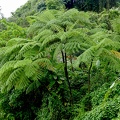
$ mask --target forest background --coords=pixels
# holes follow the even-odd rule
[[[2,17],[0,20],[0,120],[120,120],[120,9],[119,0],[29,0],[26,4],[17,9],[7,20],[1,12]]]

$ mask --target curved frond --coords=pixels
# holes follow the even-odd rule
[[[7,62],[1,67],[0,72],[0,79],[2,77],[3,73],[4,73],[12,69],[13,69],[14,65],[16,62],[17,61],[10,61],[8,62]]]
[[[54,52],[53,59],[53,60],[57,60],[58,57],[60,52],[61,52],[62,46],[62,44],[59,44],[56,48]]]
[[[106,38],[104,39],[100,42],[98,46],[100,47],[111,48],[117,48],[120,44],[119,42],[112,41],[111,39]]]
[[[47,70],[54,71],[55,70],[52,64],[49,59],[45,58],[40,58],[42,59],[37,59],[37,60],[33,62],[37,63],[41,68],[49,69]]]
[[[27,88],[29,86],[30,82],[28,78],[27,79],[27,75],[26,77],[24,71],[22,71],[22,72],[19,79],[17,80],[15,86],[14,84],[15,89],[23,89],[23,90]]]
[[[19,51],[17,56],[16,54],[16,59],[21,59],[22,56],[23,58],[24,53],[31,49],[32,49],[33,45],[34,47],[35,42],[29,42],[25,44],[24,44],[20,50]]]
[[[16,60],[18,61],[14,64],[14,68],[23,67],[27,65],[32,63],[32,60],[26,59],[22,60]]]
[[[36,62],[32,62],[31,64],[27,64],[24,68],[25,75],[29,78],[30,78],[38,74],[39,66]]]
[[[78,57],[76,62],[75,67],[78,67],[81,62],[86,62],[84,63],[91,62],[94,58],[95,53],[97,49],[97,47],[95,46],[93,46],[91,47],[84,52]]]
[[[14,86],[15,83],[19,78],[20,77],[23,70],[23,68],[18,68],[16,69],[11,73],[6,82],[6,86],[9,86],[11,84]]]
[[[35,81],[28,86],[26,90],[26,94],[30,93],[32,91],[37,89],[41,84],[37,79],[36,81]]]

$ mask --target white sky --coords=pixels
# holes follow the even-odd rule
[[[16,9],[25,4],[28,0],[0,0],[0,4],[1,8],[2,8],[1,13],[3,13],[4,17],[8,17],[7,18],[11,16],[11,12],[15,12]]]

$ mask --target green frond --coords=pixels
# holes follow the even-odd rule
[[[90,15],[89,12],[85,12],[81,11],[80,13],[79,11],[79,17],[78,15],[80,23],[84,25],[89,25],[87,26],[91,25],[90,19]],[[82,17],[81,18],[81,16],[82,16]]]
[[[44,23],[36,22],[28,28],[27,33],[28,37],[30,37],[30,38],[38,34],[41,28],[42,30],[45,26],[45,24]]]
[[[38,34],[38,35],[33,38],[33,40],[39,41],[42,42],[47,38],[45,37],[48,37],[53,34],[53,31],[49,30],[50,29],[46,29],[42,31]]]
[[[78,67],[81,62],[85,62],[86,63],[90,62],[94,59],[95,53],[97,49],[97,47],[95,46],[93,46],[91,47],[81,54],[77,59],[74,66],[77,67]]]
[[[14,68],[23,67],[27,65],[32,63],[32,60],[26,59],[22,60],[16,60],[18,61],[14,64]]]
[[[110,35],[105,32],[102,30],[103,31],[99,30],[101,31],[95,33],[92,35],[91,36],[91,37],[96,44],[100,44],[98,43],[102,41],[101,40],[105,39],[103,38],[108,38]]]
[[[114,50],[110,50],[105,48],[101,48],[97,51],[97,55],[98,55],[100,60],[104,62],[107,62],[108,65],[106,66],[112,69],[114,71],[118,71],[119,73],[120,69],[119,65],[120,63],[120,57],[118,56],[120,56],[119,52],[118,52]]]
[[[46,55],[47,57],[48,52],[46,51],[42,51],[40,52],[34,56],[33,60],[34,60],[45,57]]]
[[[81,50],[86,50],[87,44],[79,42],[74,41],[76,42],[70,42],[65,44],[65,46],[64,46],[66,51],[71,54],[74,53],[76,53],[80,51]]]
[[[54,43],[60,41],[59,37],[56,33],[55,35],[51,35],[42,42],[42,46],[46,46],[52,44],[50,43]]]
[[[64,15],[61,15],[61,19],[64,21],[65,21],[69,19],[69,21],[73,21],[72,22],[76,21],[77,16],[78,18],[79,12],[77,9],[71,9],[69,10],[62,14]]]
[[[112,69],[114,71],[120,72],[120,66],[119,68],[120,60],[120,59],[117,59],[113,57],[109,56],[110,58],[109,57],[110,65],[108,67]],[[108,58],[107,57],[107,59],[108,59]]]
[[[6,88],[7,90],[6,81],[9,77],[13,71],[13,69],[10,69],[8,70],[2,74],[2,75],[0,79],[0,89],[2,93],[6,92],[7,91]],[[10,85],[11,85],[11,84],[10,83]]]
[[[25,75],[29,78],[33,77],[33,76],[38,74],[39,65],[35,62],[30,63],[32,64],[27,64],[24,68]]]
[[[30,25],[34,23],[38,20],[38,17],[36,16],[28,16],[26,17],[27,21],[31,24]]]
[[[14,63],[15,65],[16,61],[8,61],[10,62],[6,62],[0,69],[0,79],[4,73],[14,68]]]
[[[40,58],[42,59],[37,59],[37,60],[33,62],[37,63],[41,68],[49,69],[47,70],[54,71],[55,70],[52,64],[49,59],[45,58]]]
[[[78,39],[81,37],[82,37],[79,32],[75,30],[70,30],[72,31],[69,31],[61,33],[61,34],[60,38],[62,43],[66,43],[70,41],[70,40],[75,38]],[[74,41],[74,40],[73,39],[73,41]]]
[[[113,20],[112,22],[112,26],[115,32],[120,33],[120,15],[119,17]]]
[[[19,79],[17,80],[15,86],[14,84],[15,89],[23,89],[24,90],[29,86],[30,82],[29,80],[25,75],[24,71],[22,71],[22,72]]]
[[[119,66],[120,62],[120,58],[116,57],[110,50],[109,52],[107,51],[102,59],[103,61],[107,61],[109,63],[107,67],[112,69],[114,71],[120,72],[120,67]]]
[[[19,44],[25,43],[29,41],[30,41],[30,40],[19,38],[12,38],[14,39],[10,39],[6,44],[6,46],[13,46]]]
[[[15,45],[11,47],[10,45],[10,47],[6,47],[6,50],[4,55],[7,56],[11,56],[12,54],[16,54],[18,51],[19,53],[19,51],[23,46],[23,44],[17,44],[19,45]]]
[[[53,11],[51,10],[45,10],[47,11],[43,11],[39,16],[39,21],[45,23],[46,23],[51,20],[55,19],[55,16]]]
[[[117,48],[120,44],[119,42],[116,42],[108,38],[104,38],[99,44],[98,46],[100,47],[111,48]]]
[[[55,20],[52,20],[48,22],[46,26],[46,28],[51,29],[51,30],[57,32],[61,32],[65,30],[58,24],[53,22],[55,21],[56,22]]]
[[[32,48],[36,42],[27,42],[29,43],[25,43],[23,47],[22,45],[22,47],[19,51],[17,56],[16,54],[16,59],[21,59],[22,56],[23,58],[24,52],[25,54],[28,50],[32,49]]]
[[[50,46],[47,46],[46,50],[45,48],[46,52],[46,56],[49,56],[50,54],[54,55],[52,54],[53,52],[60,43],[59,40],[57,41],[54,42],[54,40],[52,44],[52,42],[48,45]]]
[[[58,57],[60,53],[62,48],[62,44],[59,44],[56,48],[53,55],[53,60],[57,60],[57,58],[62,59]]]
[[[19,78],[20,77],[23,70],[23,68],[18,68],[14,70],[10,75],[6,81],[6,86],[9,86],[10,84],[14,86],[16,82]]]
[[[6,45],[6,41],[2,40],[0,40],[0,47],[4,47]]]
[[[35,81],[28,86],[26,90],[26,94],[30,93],[30,92],[35,90],[42,84],[37,80]]]

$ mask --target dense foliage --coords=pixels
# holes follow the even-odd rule
[[[0,22],[0,120],[119,120],[120,118],[120,46],[120,12],[119,8],[114,8],[105,10],[99,13],[91,12],[79,11],[75,8],[66,10],[63,2],[71,2],[69,1],[47,0],[46,1],[38,0],[31,0],[16,11],[10,19],[1,19]]]

